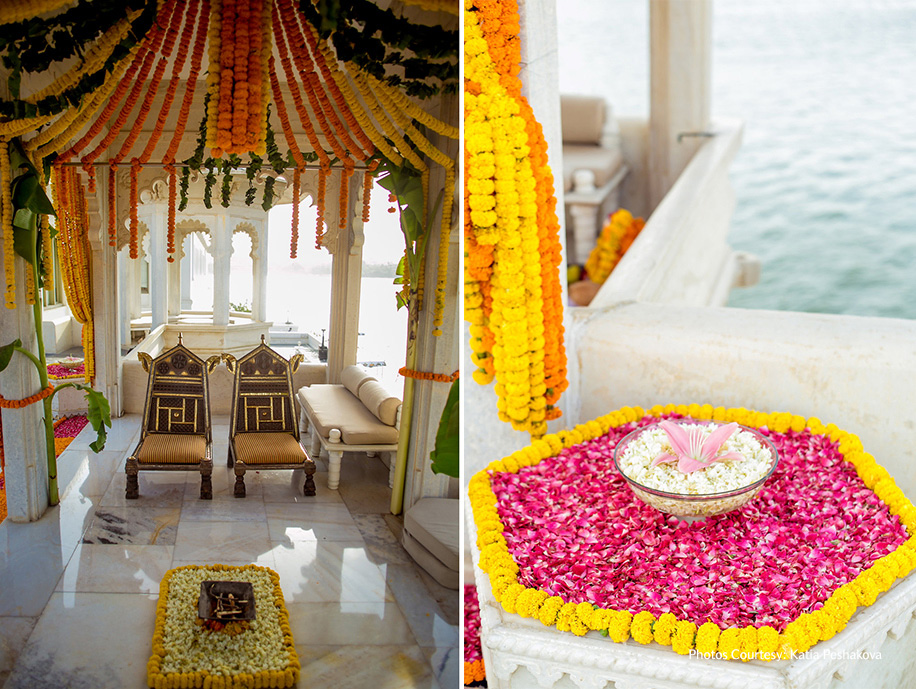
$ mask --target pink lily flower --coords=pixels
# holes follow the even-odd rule
[[[677,462],[677,469],[686,474],[707,468],[717,461],[728,460],[744,460],[743,456],[736,452],[720,453],[722,446],[739,426],[734,422],[720,427],[707,437],[700,426],[694,426],[688,431],[669,419],[658,424],[668,437],[675,454],[661,453],[650,464],[656,466],[661,463]]]

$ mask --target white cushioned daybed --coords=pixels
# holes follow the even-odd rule
[[[301,411],[300,423],[303,430],[311,427],[311,453],[316,457],[322,448],[327,451],[329,460],[328,489],[337,489],[339,485],[340,467],[343,451],[370,452],[396,452],[399,434],[401,400],[393,396],[374,378],[358,365],[346,367],[341,373],[341,384],[317,384],[302,388],[297,393]],[[395,464],[393,456],[389,462],[391,473]]]

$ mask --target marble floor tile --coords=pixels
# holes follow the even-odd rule
[[[308,504],[312,503],[343,502],[338,490],[329,490],[326,485],[326,478],[322,481],[317,480],[319,475],[315,474],[316,496],[304,496],[302,490],[305,478],[304,472],[300,470],[282,470],[268,471],[254,471],[254,485],[260,489],[265,502],[284,503],[297,503]],[[246,486],[251,479],[252,473],[250,469],[246,476]]]
[[[213,493],[213,500],[227,499],[236,500],[234,493],[235,477],[233,471],[226,466],[224,458],[218,462],[215,458],[211,481]],[[246,498],[260,498],[261,490],[257,481],[252,481],[249,470],[245,475],[246,493]],[[199,498],[200,483],[199,479],[195,481],[188,481],[185,487],[185,497],[186,503],[191,499]]]
[[[54,593],[34,629],[5,685],[6,689],[35,689],[41,687],[66,687],[70,689],[112,689],[141,688],[146,686],[146,666],[153,629],[157,596],[107,593],[59,593]]]
[[[417,647],[388,645],[366,647],[344,646],[317,646],[297,645],[296,649],[302,666],[301,681],[302,686],[324,686],[345,689],[438,689],[438,684],[423,654]]]
[[[298,644],[366,646],[385,645],[417,645],[406,621],[395,603],[383,602],[365,602],[361,603],[287,603],[294,638]]]
[[[266,523],[206,521],[182,521],[179,526],[174,553],[174,560],[213,561],[217,562],[236,561],[252,561],[260,555],[272,549]]]
[[[98,454],[86,449],[78,449],[73,451],[69,448],[61,454],[58,461],[60,494],[62,499],[66,498],[72,493],[78,493],[86,497],[99,498],[104,495],[110,484],[112,476],[123,459],[123,451],[104,451]]]
[[[288,504],[274,503],[266,503],[266,509],[271,541],[283,543],[320,540],[361,541],[361,535],[345,505],[341,503]]]
[[[126,415],[119,418],[113,418],[111,428],[107,429],[107,435],[104,450],[127,452],[133,450],[139,440],[139,436],[141,421],[141,415]],[[90,444],[96,440],[97,434],[88,424],[67,448],[79,449],[83,448],[88,449]]]
[[[381,602],[395,600],[387,590],[384,566],[380,567],[367,558],[363,542],[312,541],[308,542],[296,542],[274,546],[273,553],[285,600],[292,602]]]
[[[160,581],[172,562],[173,546],[155,545],[106,545],[84,544],[77,547],[57,585],[56,591],[71,592],[158,594]]]
[[[239,522],[266,522],[266,513],[264,503],[259,495],[248,495],[244,498],[237,498],[228,494],[223,494],[211,500],[203,500],[186,497],[181,512],[181,520],[186,521],[216,521]]]
[[[389,471],[379,457],[370,458],[364,453],[346,452],[342,460],[340,484],[339,489],[341,496],[351,513],[372,513],[379,514],[388,512],[390,507],[391,493],[388,483]]]
[[[126,486],[126,475],[123,468],[115,472],[100,504],[104,507],[135,507],[144,508],[182,505],[187,481],[195,482],[199,486],[200,476],[198,472],[182,471],[140,471],[138,476],[139,486],[139,499],[129,500],[125,496]]]
[[[461,652],[457,646],[425,648],[422,649],[430,664],[439,684],[442,689],[456,689],[463,684],[463,659]]]
[[[179,567],[193,565],[201,566],[219,564],[240,567],[254,564],[263,567],[268,567],[276,572],[276,567],[272,551],[268,551],[256,555],[249,559],[235,560],[228,560],[224,558],[212,558],[187,559],[181,560],[173,559],[171,566],[172,569]]]
[[[0,617],[0,687],[3,683],[3,679],[13,668],[22,649],[25,645],[38,619],[37,617]]]
[[[143,508],[125,507],[100,507],[96,509],[94,517],[82,539],[82,543],[107,545],[118,544],[145,545],[174,545],[177,536],[181,507],[172,507]]]
[[[412,565],[388,565],[386,572],[388,584],[420,647],[438,647],[457,646],[459,638],[459,628],[456,620],[449,620],[420,577],[416,567]],[[457,598],[459,594],[456,590],[453,594]]]
[[[393,564],[411,565],[413,560],[391,531],[384,517],[379,514],[353,514],[353,519],[365,542],[368,555],[372,561],[378,564],[388,563]]]

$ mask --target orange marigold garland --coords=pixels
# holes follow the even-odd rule
[[[223,153],[262,152],[266,150],[266,111],[267,101],[266,92],[269,88],[268,65],[270,36],[265,16],[270,10],[267,0],[222,0],[212,5],[210,32],[211,40],[209,76],[208,81],[211,96],[206,141],[214,157],[221,157]]]
[[[324,202],[326,193],[327,179],[329,172],[328,168],[322,165],[319,170],[318,197],[317,204],[316,238],[315,245],[316,249],[320,249],[323,245],[324,229],[324,212],[325,206]]]
[[[294,172],[293,196],[292,219],[291,241],[290,252],[290,258],[294,260],[297,256],[297,252],[299,228],[299,210],[301,183],[301,170],[297,167]]]
[[[373,172],[377,169],[378,164],[378,160],[372,160],[368,166],[363,176],[362,216],[361,217],[363,223],[368,223],[370,216],[371,192],[373,186],[374,180]]]
[[[177,193],[177,173],[174,164],[166,164],[166,170],[168,177],[169,198],[168,205],[167,238],[167,245],[168,263],[174,263],[175,243],[176,209]]]
[[[349,179],[352,175],[354,170],[352,161],[349,161],[349,165],[345,163],[345,169],[340,172],[339,209],[339,228],[344,230],[347,226],[347,219],[349,184]]]
[[[9,400],[0,395],[0,408],[9,409],[16,409],[23,408],[40,401],[54,393],[54,386],[49,386],[30,396],[19,400]]]
[[[139,160],[135,158],[131,161],[130,182],[130,216],[129,231],[130,235],[129,244],[129,255],[131,259],[135,259],[139,257],[138,248],[138,233],[139,225],[138,208],[139,204],[138,185],[138,179],[140,169]]]
[[[567,384],[559,275],[560,249],[553,181],[548,165],[544,137],[527,101],[521,95],[517,3],[491,0],[470,0],[465,14],[466,90],[466,254],[465,273],[466,317],[471,323],[473,361],[480,367],[473,377],[483,384],[496,377],[499,417],[537,437],[546,431],[546,421],[561,414],[555,405]]]
[[[439,382],[450,383],[458,379],[460,375],[458,369],[449,375],[418,371],[405,367],[401,367],[398,371],[399,375],[415,379]]]

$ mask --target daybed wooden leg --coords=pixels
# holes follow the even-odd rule
[[[206,459],[201,461],[200,466],[201,481],[200,492],[200,499],[208,500],[212,500],[212,479],[211,481],[213,465],[212,459]]]
[[[126,460],[125,472],[126,470],[126,499],[139,499],[139,490],[138,479],[139,465],[138,460],[132,456]]]
[[[305,475],[306,475],[303,487],[303,494],[306,496],[316,496],[316,485],[313,477],[316,472],[317,468],[314,462],[310,459],[305,462],[304,467]]]
[[[244,481],[244,477],[246,470],[246,465],[241,461],[235,461],[234,470],[236,478],[234,489],[234,497],[239,498],[244,498],[246,495],[246,490]]]
[[[337,490],[337,488],[340,484],[340,461],[343,457],[343,452],[328,450],[328,487],[332,490]]]

